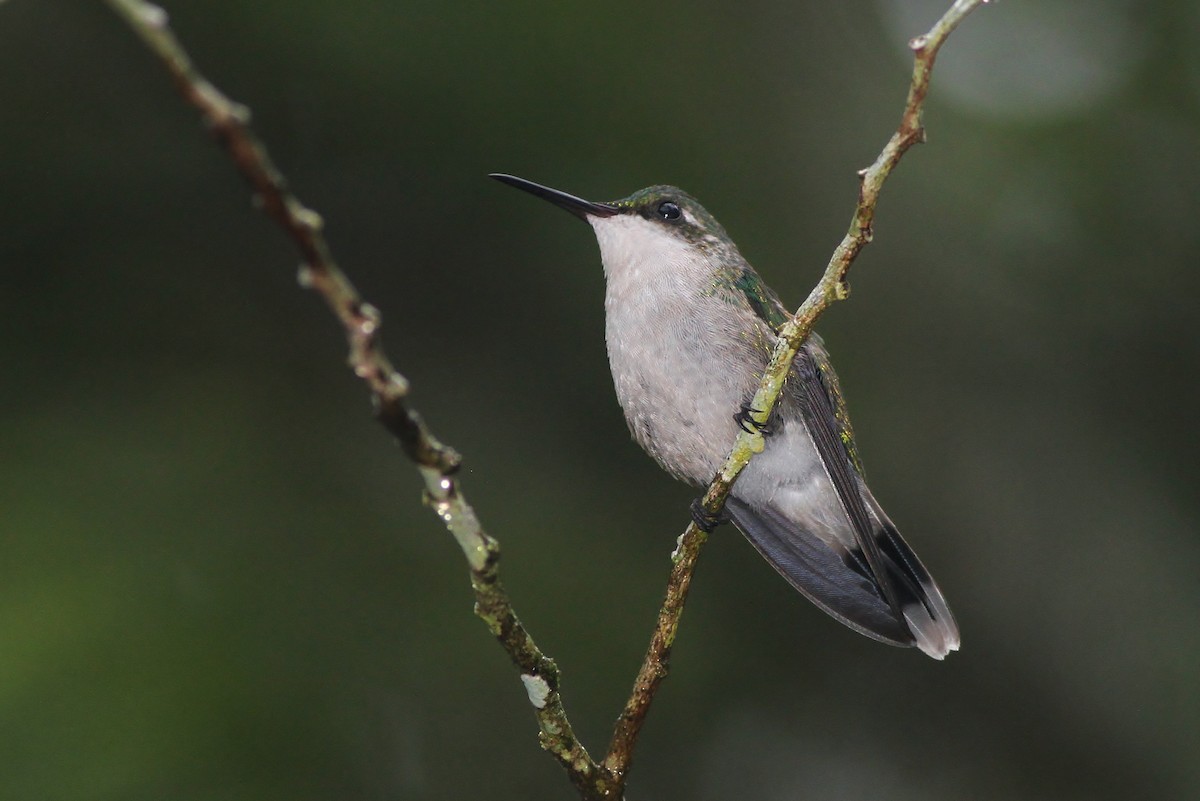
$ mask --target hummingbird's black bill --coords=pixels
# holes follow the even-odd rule
[[[501,182],[544,199],[586,221],[588,216],[609,217],[619,213],[619,209],[613,205],[588,201],[573,195],[514,176],[507,174],[495,173],[488,176]]]

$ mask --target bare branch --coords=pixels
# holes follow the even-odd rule
[[[458,542],[468,563],[476,599],[475,610],[517,666],[540,727],[539,743],[561,763],[584,799],[614,797],[612,783],[604,769],[597,765],[574,735],[559,693],[560,675],[555,662],[543,654],[516,615],[498,576],[500,544],[486,533],[454,477],[461,463],[459,454],[436,439],[407,400],[409,383],[391,364],[380,344],[381,314],[365,302],[335,262],[322,233],[321,217],[303,205],[292,193],[249,126],[249,110],[227,98],[197,71],[168,26],[167,13],[144,0],[106,0],[128,23],[166,67],[183,97],[200,111],[213,134],[249,184],[264,211],[287,233],[301,253],[300,283],[320,294],[344,328],[349,344],[349,365],[371,392],[379,422],[397,438],[425,481],[425,498]]]
[[[914,65],[908,96],[899,127],[871,166],[859,172],[859,197],[849,229],[834,252],[818,284],[788,322],[779,330],[779,340],[749,408],[762,410],[762,419],[768,420],[796,356],[819,316],[834,303],[850,296],[846,277],[853,262],[872,238],[872,225],[880,189],[903,155],[914,144],[925,140],[921,117],[936,54],[948,36],[968,14],[989,0],[957,0],[926,34],[915,38],[908,44],[914,52]],[[622,786],[626,779],[637,739],[659,683],[668,675],[670,655],[699,553],[708,535],[693,522],[683,533],[673,554],[666,595],[645,657],[626,705],[617,721],[603,765]],[[753,455],[763,450],[763,434],[753,425],[739,434],[726,463],[707,489],[702,502],[704,509],[713,517],[720,515],[732,486]]]

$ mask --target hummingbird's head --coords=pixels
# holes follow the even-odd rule
[[[737,252],[724,229],[692,196],[675,186],[657,185],[642,189],[622,199],[608,202],[594,202],[510,175],[492,174],[493,178],[547,200],[591,224],[597,236],[605,268],[608,274],[648,263],[668,267],[727,257]]]

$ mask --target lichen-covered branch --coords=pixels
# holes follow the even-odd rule
[[[465,554],[476,599],[475,611],[499,641],[519,671],[540,727],[539,742],[561,763],[584,799],[612,798],[613,787],[606,771],[595,763],[574,734],[559,695],[560,675],[555,662],[541,652],[515,613],[498,576],[499,544],[484,530],[454,477],[462,460],[454,450],[437,440],[408,402],[409,383],[391,364],[378,341],[382,317],[374,307],[365,303],[334,260],[323,235],[321,218],[293,195],[249,125],[249,110],[227,98],[198,72],[168,26],[166,11],[142,0],[107,0],[163,63],[183,97],[199,110],[208,126],[250,186],[263,210],[286,231],[301,253],[300,284],[317,291],[344,327],[349,346],[349,366],[368,385],[379,422],[397,438],[425,481],[425,499],[443,521]]]
[[[908,43],[914,54],[914,65],[908,95],[899,126],[872,165],[858,173],[860,184],[857,204],[848,231],[835,250],[819,282],[793,316],[779,331],[779,340],[749,408],[761,411],[761,420],[768,420],[796,356],[819,316],[835,302],[850,296],[846,278],[853,262],[872,238],[872,225],[880,189],[895,166],[911,146],[923,140],[922,111],[936,55],[944,41],[969,13],[989,0],[957,0],[926,34],[915,38]],[[645,657],[626,706],[619,717],[603,765],[622,785],[626,779],[634,748],[657,687],[668,673],[670,656],[697,558],[708,535],[693,522],[684,532],[673,555],[666,595]],[[701,504],[713,517],[720,515],[731,488],[754,454],[763,450],[763,434],[753,426],[739,434],[726,463],[707,489]]]

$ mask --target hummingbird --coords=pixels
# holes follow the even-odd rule
[[[813,332],[799,350],[769,420],[749,405],[789,312],[742,255],[719,222],[691,196],[675,186],[655,185],[612,202],[594,202],[508,174],[491,174],[494,179],[548,201],[590,224],[598,241],[606,283],[605,322],[607,351],[617,397],[634,440],[669,474],[694,486],[705,487],[720,469],[740,429],[762,431],[765,448],[751,460],[730,492],[720,520],[708,515],[698,503],[691,505],[695,522],[709,532],[727,517],[784,579],[826,613],[852,629],[887,644],[916,648],[939,661],[960,646],[959,630],[941,591],[868,489],[840,385],[822,340]]]

